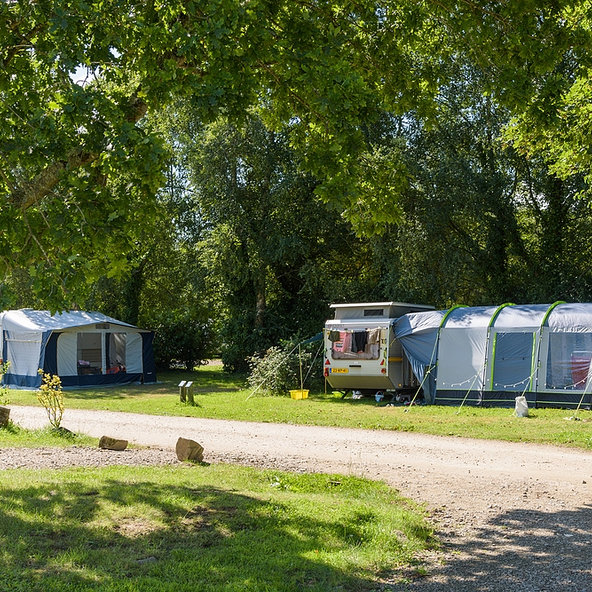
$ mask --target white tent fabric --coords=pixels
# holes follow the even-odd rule
[[[488,335],[488,327],[491,319],[497,309],[493,307],[471,308],[466,307],[456,309],[447,317],[442,328],[439,346],[438,369],[438,388],[442,390],[482,390],[484,383],[484,368]]]
[[[77,373],[77,333],[64,333],[58,340],[57,346],[58,350],[57,361],[58,359],[58,375],[62,376],[73,375]]]
[[[38,372],[40,368],[51,373],[57,373],[65,386],[78,386],[127,382],[137,380],[152,382],[156,380],[152,350],[153,333],[96,312],[73,311],[55,314],[31,309],[0,312],[0,349],[3,359],[11,364],[4,379],[5,383],[16,387],[35,388],[42,382]]]
[[[400,342],[419,380],[423,380],[428,366],[434,385],[428,387],[426,403],[461,404],[467,400],[473,404],[513,406],[515,396],[524,395],[534,405],[559,406],[592,405],[590,368],[592,364],[592,303],[559,303],[535,305],[503,305],[499,307],[461,307],[435,313],[416,313],[397,320],[395,324],[395,335]]]
[[[33,331],[19,331],[11,330],[5,332],[4,341],[6,344],[6,359],[11,361],[9,370],[13,373],[18,374],[29,374],[32,372],[37,372],[42,341],[42,333]]]
[[[126,359],[128,372],[141,372],[142,364],[142,349],[141,336],[138,334],[129,334],[126,345]]]

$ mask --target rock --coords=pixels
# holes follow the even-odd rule
[[[106,436],[102,436],[99,441],[98,447],[102,449],[121,451],[127,449],[128,441],[126,440],[121,440]]]
[[[204,449],[200,444],[192,440],[180,437],[177,442],[176,449],[177,458],[181,461],[193,461],[202,462]]]
[[[0,407],[0,427],[5,427],[9,424],[10,409],[6,407]]]

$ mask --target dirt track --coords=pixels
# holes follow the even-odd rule
[[[385,589],[439,591],[563,591],[592,592],[592,571],[589,558],[592,547],[592,453],[546,446],[427,436],[419,434],[212,420],[177,417],[160,417],[108,412],[66,410],[63,423],[68,429],[98,437],[105,435],[127,439],[131,442],[172,451],[178,437],[195,439],[205,447],[205,461],[224,461],[294,470],[347,473],[384,480],[408,497],[425,504],[431,511],[444,544],[443,552],[428,556],[430,576]],[[46,413],[40,408],[12,407],[11,419],[25,428],[47,425]]]

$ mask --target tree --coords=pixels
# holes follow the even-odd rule
[[[401,219],[401,200],[409,186],[409,172],[398,152],[380,153],[367,143],[363,128],[384,110],[400,115],[414,111],[424,120],[436,114],[438,90],[447,82],[446,64],[459,51],[488,74],[488,92],[509,108],[513,117],[508,136],[528,153],[540,153],[555,174],[563,178],[590,168],[587,106],[590,101],[590,16],[585,2],[545,0],[482,5],[463,0],[418,3],[405,0],[366,1],[220,0],[203,4],[185,0],[150,1],[130,0],[13,0],[0,4],[0,264],[3,271],[27,268],[37,293],[44,293],[53,307],[69,303],[100,275],[120,273],[129,267],[128,253],[139,225],[147,226],[155,217],[154,196],[164,180],[165,155],[157,135],[147,131],[143,117],[165,107],[178,95],[190,96],[203,121],[211,121],[220,114],[239,120],[252,104],[265,107],[265,122],[275,129],[292,124],[291,142],[301,150],[303,166],[319,180],[315,193],[341,209],[360,232],[372,234]],[[87,81],[72,76],[81,66],[87,71]]]
[[[511,302],[546,302],[590,298],[590,268],[587,258],[591,245],[588,232],[592,218],[584,201],[576,197],[584,186],[580,175],[562,180],[552,173],[542,157],[527,159],[504,141],[503,133],[511,114],[484,92],[486,82],[482,71],[458,57],[447,84],[439,95],[440,112],[429,128],[419,117],[407,116],[398,130],[376,128],[375,142],[392,142],[393,133],[406,142],[405,156],[413,178],[408,194],[401,201],[405,214],[404,222],[389,230],[376,247],[376,260],[380,262],[380,288],[387,299],[429,303],[442,307],[460,303],[481,304]]]
[[[207,292],[219,301],[220,339],[225,344],[223,358],[228,368],[243,368],[247,357],[293,335],[311,336],[326,318],[330,286],[340,280],[351,264],[344,265],[327,281],[327,274],[352,255],[351,248],[356,244],[359,249],[355,256],[358,263],[364,259],[364,246],[337,212],[329,210],[314,194],[316,179],[300,170],[298,157],[289,146],[289,132],[276,133],[266,129],[260,118],[252,113],[239,128],[223,118],[200,129],[191,118],[179,115],[194,134],[175,134],[180,160],[187,168],[193,196],[207,226],[199,246],[201,263],[207,270]]]

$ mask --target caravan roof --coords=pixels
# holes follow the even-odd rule
[[[433,310],[433,306],[388,301],[390,302],[366,303],[331,304],[330,308],[335,309],[335,320],[346,319],[352,319],[385,318],[390,319],[397,318],[408,313]]]

